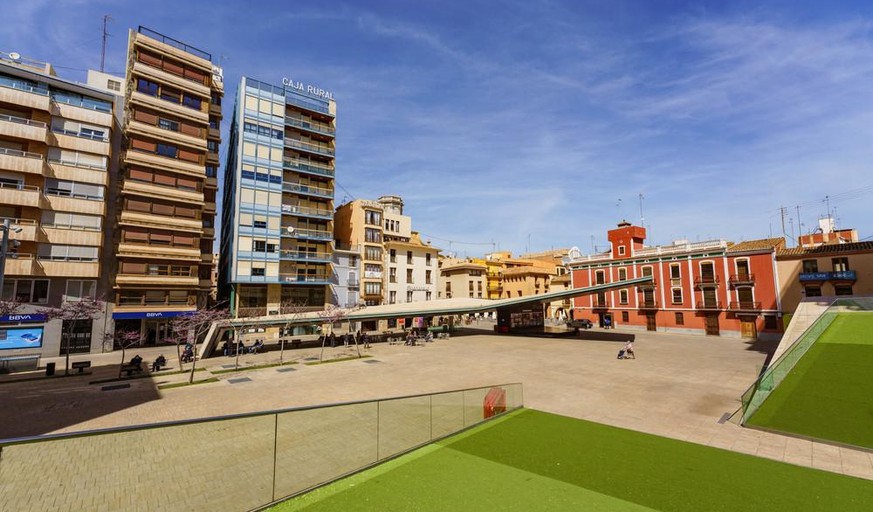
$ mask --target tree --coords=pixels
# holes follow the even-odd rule
[[[81,324],[93,320],[105,312],[105,302],[96,298],[86,297],[76,301],[66,301],[59,307],[51,307],[44,310],[46,317],[46,321],[57,319],[62,321],[62,340],[66,338],[65,363],[65,375],[69,375],[70,355],[70,347],[73,335]]]
[[[140,331],[130,330],[123,331],[117,332],[115,336],[115,341],[122,351],[122,355],[119,370],[119,378],[121,378],[126,358],[125,353],[127,348],[141,344],[142,338]]]
[[[280,336],[280,356],[279,363],[283,364],[284,349],[286,338],[290,336],[293,328],[293,324],[303,316],[303,314],[312,309],[306,305],[306,301],[296,301],[288,299],[282,302],[280,309],[280,314],[287,317],[286,320],[284,336]]]
[[[239,368],[239,359],[243,333],[247,333],[252,328],[256,325],[255,317],[240,317],[232,320],[231,326],[233,330],[234,334],[235,360],[235,368]]]
[[[208,332],[212,325],[223,321],[229,318],[229,311],[226,309],[213,309],[205,308],[194,311],[190,314],[178,316],[173,319],[171,323],[175,336],[175,340],[177,344],[177,353],[179,350],[179,345],[183,342],[192,344],[192,349],[195,355],[193,359],[189,379],[189,383],[193,382],[196,365],[196,361],[197,345],[203,336]],[[181,356],[179,356],[180,362],[181,369]]]
[[[327,334],[332,334],[334,325],[340,323],[346,319],[351,311],[359,309],[359,305],[352,308],[344,308],[331,304],[329,304],[324,310],[317,313],[322,322],[328,324],[330,333]],[[320,359],[323,360],[323,354],[325,341],[327,340],[327,335],[322,337],[322,342]],[[359,357],[361,357],[360,348],[357,343],[357,339],[354,339],[356,349]]]
[[[0,300],[0,316],[6,316],[13,315],[19,312],[23,305],[16,297],[11,299],[4,299]]]

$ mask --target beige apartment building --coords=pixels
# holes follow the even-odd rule
[[[464,259],[446,258],[440,261],[440,298],[458,298],[462,297],[473,298],[487,298],[487,266],[483,263],[479,263],[471,259]]]
[[[383,298],[385,269],[384,254],[383,206],[377,201],[359,199],[339,206],[334,213],[334,237],[338,247],[358,249],[361,261],[360,288],[360,301],[369,306],[384,304]]]
[[[0,54],[0,217],[9,221],[10,244],[3,273],[2,298],[22,303],[17,314],[0,317],[0,368],[32,367],[42,357],[102,351],[107,322],[105,316],[79,323],[75,332],[62,336],[62,323],[58,320],[47,322],[40,309],[87,297],[99,297],[105,294],[108,284],[105,265],[112,251],[104,245],[104,230],[112,230],[107,224],[107,201],[113,158],[113,137],[117,135],[113,121],[114,99],[112,95],[91,87],[59,78],[51,65],[21,58],[18,54]]]
[[[125,86],[124,140],[119,181],[118,214],[116,218],[114,284],[112,296],[116,329],[140,331],[146,344],[156,343],[168,336],[170,319],[207,305],[213,274],[217,178],[223,82],[221,69],[213,65],[211,54],[143,27],[129,32]]]

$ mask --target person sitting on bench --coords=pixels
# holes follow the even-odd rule
[[[141,356],[137,354],[130,360],[129,365],[135,367],[136,367],[136,371],[141,372],[142,370],[142,362],[143,360]]]
[[[192,362],[194,359],[193,347],[188,348],[187,346],[183,352],[182,351],[181,359],[183,363]]]
[[[255,354],[259,353],[257,352],[264,347],[264,341],[259,339],[255,341],[255,342],[249,349],[249,353]]]
[[[155,372],[160,371],[163,366],[166,366],[167,362],[165,357],[161,354],[155,359],[155,360],[152,364],[152,371]]]

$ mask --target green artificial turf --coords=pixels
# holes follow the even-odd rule
[[[476,511],[586,510],[597,511],[733,511],[737,510],[848,511],[868,510],[873,500],[873,485],[868,481],[584,421],[525,409],[286,502],[272,509],[278,511],[440,511],[453,510]]]
[[[873,312],[855,312],[840,314],[746,423],[750,425],[873,449]]]

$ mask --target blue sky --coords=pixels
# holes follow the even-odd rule
[[[873,148],[873,5],[866,2],[738,2],[570,1],[503,1],[257,2],[259,10],[240,2],[148,2],[64,1],[5,2],[0,30],[0,50],[54,63],[63,77],[84,80],[83,68],[99,68],[102,15],[112,15],[106,70],[123,72],[128,28],[143,25],[210,52],[224,66],[226,85],[225,119],[229,120],[236,87],[242,74],[279,85],[283,75],[330,90],[338,102],[337,201],[401,194],[415,228],[442,249],[473,257],[496,248],[518,252],[577,246],[585,252],[606,247],[606,231],[623,218],[640,223],[640,194],[650,245],[681,238],[745,240],[782,232],[779,206],[786,206],[786,232],[812,229],[826,212],[826,195],[841,227],[855,227],[863,239],[872,236]]]

